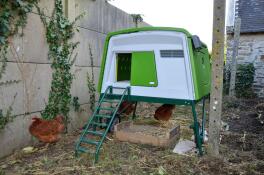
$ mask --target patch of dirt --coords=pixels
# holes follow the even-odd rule
[[[239,99],[233,102],[226,101],[223,108],[224,114],[223,120],[228,123],[229,127],[229,131],[224,131],[222,134],[221,147],[222,145],[222,154],[226,156],[229,162],[233,164],[245,165],[240,169],[248,174],[263,174],[263,170],[262,166],[264,162],[264,125],[262,119],[263,116],[258,112],[262,112],[257,109],[257,106],[263,103],[264,99],[245,99],[243,100]]]
[[[250,113],[248,114],[241,114],[239,117],[229,120],[230,131],[235,132],[242,133],[247,132],[245,133],[260,134],[264,135],[264,123],[261,123],[260,119],[259,121],[259,115],[256,113]]]

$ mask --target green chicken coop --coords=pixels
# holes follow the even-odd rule
[[[119,31],[108,34],[105,43],[98,86],[98,91],[100,94],[100,99],[97,107],[84,129],[79,140],[76,145],[76,153],[91,152],[86,146],[82,146],[86,144],[95,146],[95,159],[97,162],[100,149],[107,134],[118,118],[118,109],[123,101],[129,101],[134,103],[141,102],[157,103],[181,105],[187,105],[191,106],[193,115],[193,124],[191,127],[194,131],[196,146],[201,155],[203,151],[202,148],[205,126],[205,99],[209,96],[210,92],[211,71],[210,58],[207,47],[203,42],[201,42],[198,36],[192,35],[185,29],[177,28],[155,27],[145,27],[143,28],[136,28]],[[196,110],[196,104],[202,100],[202,115],[199,121]],[[98,141],[87,139],[86,135],[92,135],[100,137]],[[109,108],[102,107],[104,103],[117,104]],[[108,110],[108,114],[104,113]]]

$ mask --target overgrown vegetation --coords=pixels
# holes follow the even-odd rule
[[[2,78],[2,74],[5,72],[9,42],[10,37],[11,37],[17,34],[19,30],[24,28],[27,22],[27,16],[29,12],[31,12],[34,5],[38,3],[38,0],[23,0],[25,1],[19,0],[1,0],[0,3],[0,65],[1,63],[0,70],[0,79]],[[20,32],[21,36],[23,34],[22,29]]]
[[[255,95],[252,88],[253,82],[254,82],[255,68],[253,64],[254,63],[252,63],[245,65],[241,65],[238,67],[237,78],[236,94],[237,97],[247,97],[249,98],[255,96]]]
[[[131,14],[131,15],[133,19],[134,24],[135,23],[136,28],[137,28],[139,23],[143,21],[143,17],[142,16],[144,15],[138,14]]]
[[[10,106],[7,110],[5,114],[4,115],[2,108],[0,111],[0,131],[2,128],[3,130],[6,125],[8,123],[13,120],[13,117],[11,115],[12,110],[12,106]]]
[[[251,98],[255,97],[255,93],[254,93],[252,88],[254,80],[255,70],[253,63],[248,63],[250,64],[244,64],[238,65],[236,76],[235,91],[236,97],[241,98]],[[226,70],[225,68],[224,73],[224,93],[227,94],[228,94],[229,89],[230,85],[230,74],[231,76],[230,70]]]
[[[35,5],[37,5],[37,4],[39,0],[1,0],[0,3],[0,81],[6,69],[7,63],[7,55],[11,37],[12,37],[19,34],[21,37],[23,34],[23,28],[26,26],[28,13],[30,13]],[[13,120],[12,111],[12,109],[13,103],[12,103],[5,112],[1,109],[0,110],[0,129],[3,129],[6,125],[8,123]],[[19,82],[19,80],[7,80],[4,82],[0,82],[0,87],[6,85],[8,85]]]
[[[0,175],[5,175],[5,173],[2,169],[1,167],[0,169]]]
[[[6,125],[7,124],[12,121],[13,121],[14,117],[13,115],[12,117],[13,105],[14,104],[17,94],[18,93],[16,93],[13,98],[12,104],[9,106],[5,113],[4,112],[1,108],[0,111],[0,130],[4,129]]]
[[[90,62],[91,72],[91,74],[87,73],[87,84],[89,93],[90,101],[90,110],[93,112],[95,108],[96,96],[96,89],[94,81],[94,58],[92,52],[91,46],[89,45]]]
[[[68,122],[68,114],[70,109],[71,97],[70,91],[73,78],[73,74],[71,73],[71,69],[76,57],[76,55],[73,56],[73,53],[77,46],[79,42],[72,42],[71,39],[73,38],[75,30],[74,26],[76,22],[81,16],[75,19],[75,21],[71,22],[64,16],[63,9],[62,0],[55,0],[55,7],[52,14],[51,18],[47,20],[47,18],[41,9],[38,8],[42,21],[46,30],[46,36],[47,42],[49,46],[49,51],[48,58],[52,61],[51,68],[53,69],[51,87],[48,102],[44,110],[41,114],[42,118],[47,119],[52,119],[60,114],[64,116],[66,127]]]
[[[74,111],[77,112],[80,110],[80,106],[81,106],[79,102],[79,98],[77,97],[73,97],[72,102],[72,106],[74,107]]]

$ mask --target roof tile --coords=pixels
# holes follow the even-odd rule
[[[238,0],[237,3],[237,7],[236,15],[241,18],[241,33],[249,33],[264,32],[264,0]]]

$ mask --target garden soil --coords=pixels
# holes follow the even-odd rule
[[[228,99],[224,99],[222,120],[224,124],[221,133],[220,157],[214,158],[206,155],[199,157],[194,151],[186,155],[180,155],[173,153],[171,149],[162,148],[116,141],[110,133],[102,148],[98,165],[93,163],[93,156],[84,154],[79,157],[75,157],[74,152],[74,145],[80,134],[80,129],[72,134],[67,134],[58,142],[54,144],[42,144],[30,145],[35,148],[29,152],[23,152],[23,150],[18,150],[11,155],[0,160],[0,175],[9,174],[23,174],[28,175],[32,174],[62,175],[85,174],[98,175],[102,174],[111,175],[116,175],[120,174],[125,175],[139,175],[143,174],[154,175],[183,175],[187,174],[204,175],[223,175],[228,174],[237,175],[241,174],[250,175],[259,175],[264,174],[264,127],[261,114],[257,113],[255,106],[264,102],[264,99],[238,100],[231,103]],[[191,111],[190,107],[176,106],[173,116],[171,120],[177,122],[181,128],[181,139],[186,139],[191,140],[192,134],[192,130],[188,128],[192,121]],[[138,119],[147,120],[153,117],[155,110],[159,105],[140,103],[137,113]],[[198,113],[201,114],[200,104]],[[128,120],[124,117],[123,120]],[[207,110],[209,105],[207,103]]]

